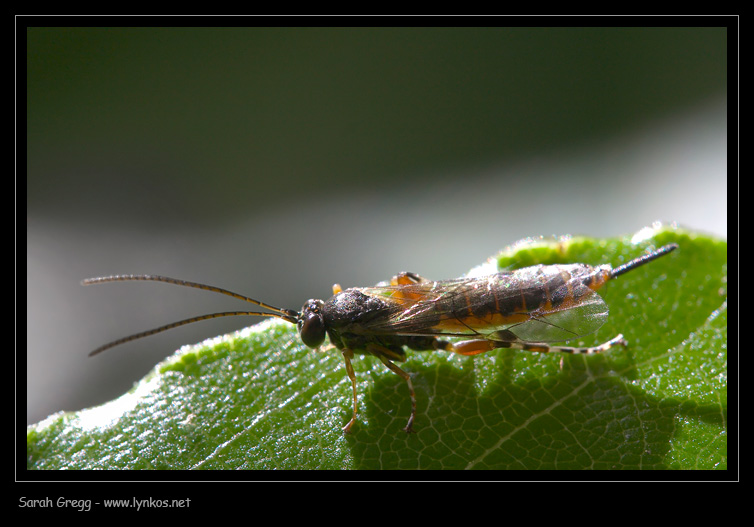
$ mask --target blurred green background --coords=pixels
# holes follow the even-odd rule
[[[658,220],[726,237],[727,233],[727,29],[715,28],[48,28],[27,28],[27,422],[35,422],[55,411],[80,409],[117,397],[175,348],[248,325],[252,319],[218,320],[175,330],[87,359],[88,351],[109,340],[193,315],[246,307],[233,299],[161,284],[111,284],[81,288],[82,277],[122,273],[154,273],[213,284],[296,310],[307,298],[327,298],[335,281],[346,287],[370,285],[407,269],[437,280],[459,276],[503,247],[523,237],[562,235],[617,236],[631,233]]]

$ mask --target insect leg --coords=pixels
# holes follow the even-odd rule
[[[480,354],[501,347],[511,347],[509,346],[500,346],[494,341],[483,339],[479,339],[475,340],[467,340],[455,343],[447,342],[449,341],[437,340],[435,342],[435,349],[453,352],[463,355],[471,356]]]
[[[390,359],[398,360],[402,360],[401,356],[392,351],[387,347],[373,343],[369,343],[366,347],[370,353],[377,356],[386,367],[405,380],[408,386],[412,407],[410,417],[406,426],[403,430],[408,433],[414,432],[412,426],[415,419],[417,410],[415,393],[410,375],[394,364]]]
[[[549,346],[545,344],[533,344],[523,343],[525,347],[521,348],[526,350],[540,352],[556,352],[576,354],[594,354],[606,351],[615,346],[620,345],[626,347],[628,343],[625,339],[622,334],[620,334],[608,341],[593,347],[577,347],[555,346]]]
[[[402,272],[391,278],[391,285],[401,285],[414,284],[424,282],[428,282],[429,280],[415,273],[409,272]]]
[[[523,350],[542,353],[555,352],[575,354],[594,354],[606,351],[614,346],[619,345],[626,346],[627,342],[621,333],[611,340],[596,346],[590,347],[551,346],[544,343],[534,343],[518,341],[470,340],[455,343],[451,343],[444,341],[436,341],[436,345],[437,349],[454,352],[462,355],[471,356],[483,353],[498,348],[503,348]]]
[[[392,278],[390,282],[391,286],[408,286],[429,282],[429,280],[411,272],[402,272]],[[397,301],[405,300],[408,301],[420,301],[423,297],[423,293],[412,291],[411,287],[400,288],[396,291],[392,293],[392,298]]]
[[[416,398],[410,375],[397,366],[389,360],[381,355],[378,356],[385,366],[405,380],[408,385],[412,408],[410,417],[406,426],[403,430],[408,433],[414,432],[412,426],[415,419],[417,410],[416,403]]]
[[[352,383],[353,391],[353,397],[354,403],[352,419],[343,427],[343,433],[349,433],[352,426],[356,422],[358,402],[357,395],[356,377],[350,360],[353,356],[353,352],[349,349],[341,349],[345,362],[347,373]]]

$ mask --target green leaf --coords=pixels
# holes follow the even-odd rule
[[[469,358],[445,352],[408,352],[409,358],[401,367],[412,375],[419,405],[414,435],[402,432],[411,409],[406,383],[374,358],[357,356],[353,362],[359,383],[359,419],[347,437],[340,432],[352,412],[352,389],[338,350],[312,351],[301,344],[292,324],[272,319],[244,330],[183,348],[160,364],[127,394],[100,407],[53,415],[27,429],[27,466],[31,469],[307,469],[727,469],[727,243],[707,236],[661,226],[622,239],[527,240],[510,248],[485,267],[486,271],[544,263],[576,262],[618,265],[659,246],[675,241],[680,249],[609,282],[600,292],[611,310],[608,322],[596,333],[583,338],[573,345],[595,345],[622,332],[630,344],[595,356],[544,354],[505,349]]]

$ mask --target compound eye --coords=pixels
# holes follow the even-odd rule
[[[311,348],[316,348],[322,345],[325,339],[326,334],[323,320],[321,314],[317,313],[306,313],[303,318],[297,323],[301,339],[305,345]]]

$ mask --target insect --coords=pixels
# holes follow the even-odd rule
[[[477,278],[463,278],[441,281],[432,281],[410,272],[403,272],[393,277],[389,285],[344,289],[337,285],[333,286],[333,295],[328,301],[309,299],[299,312],[280,308],[218,287],[161,276],[147,275],[117,275],[83,280],[82,285],[119,281],[155,281],[221,293],[265,308],[273,312],[235,311],[201,315],[115,340],[92,351],[90,356],[124,343],[197,321],[229,316],[259,316],[276,317],[296,325],[301,339],[306,346],[317,350],[327,338],[341,352],[353,389],[353,417],[342,429],[347,434],[356,421],[358,404],[356,378],[351,362],[355,352],[376,356],[385,366],[406,381],[411,401],[411,413],[404,431],[412,432],[416,414],[416,396],[410,375],[393,363],[405,361],[405,348],[419,351],[440,350],[471,356],[499,348],[509,348],[543,353],[553,352],[592,354],[605,351],[616,345],[628,345],[621,334],[602,344],[592,347],[551,346],[547,343],[571,340],[596,331],[607,319],[608,307],[596,291],[608,281],[677,249],[678,244],[669,244],[613,269],[610,265],[593,267],[586,264],[538,265]],[[442,339],[457,338],[454,342]]]

